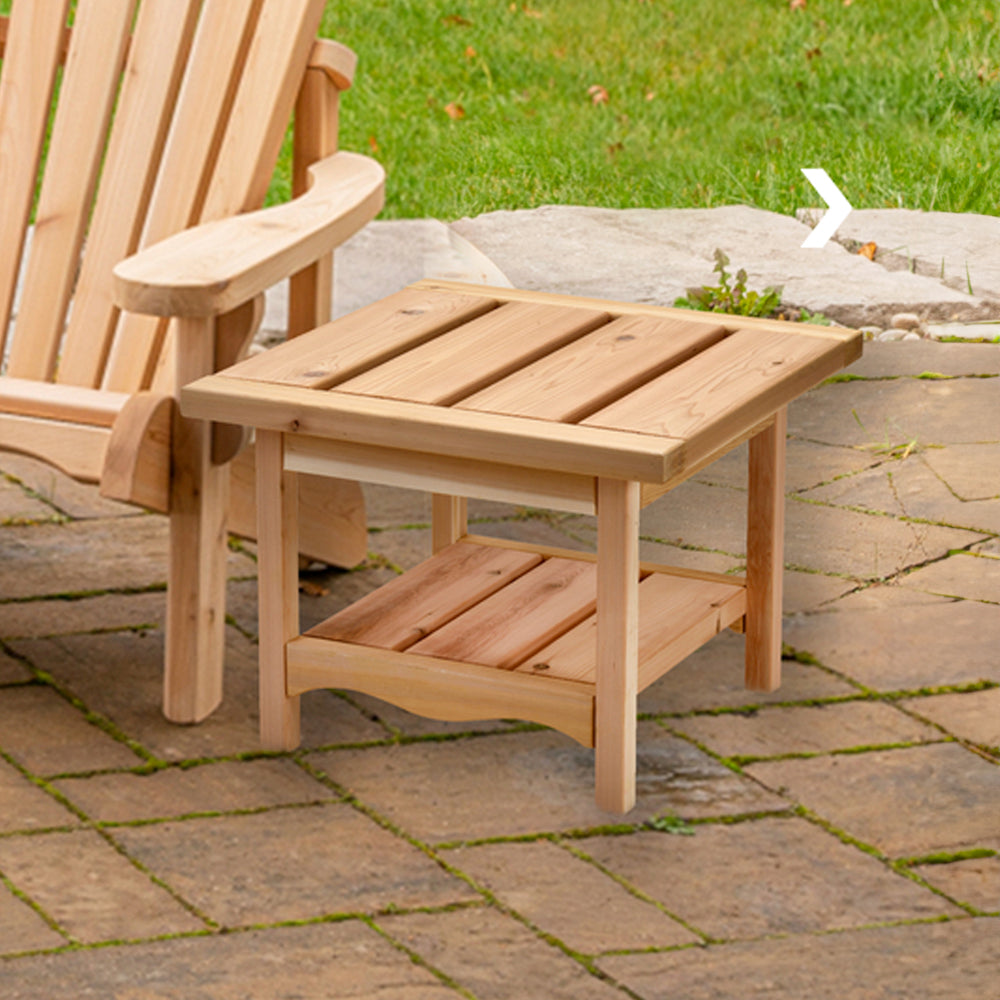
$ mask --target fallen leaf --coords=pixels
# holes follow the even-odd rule
[[[609,155],[614,156],[618,153],[623,150],[624,147],[622,142],[619,141],[614,143],[607,146],[607,151]]]
[[[602,86],[596,84],[590,86],[587,91],[591,98],[593,105],[609,103],[609,95],[606,89]]]
[[[475,49],[471,45],[466,47],[464,54],[467,59],[471,59],[476,57],[477,53]]]
[[[653,100],[656,96],[654,91],[650,90],[645,93],[645,100],[648,102]]]
[[[528,17],[536,19],[540,19],[544,16],[542,12],[537,10],[531,9],[526,6],[522,6],[522,12]]]
[[[805,9],[807,5],[807,0],[789,0],[789,5],[790,9]]]
[[[460,26],[464,27],[471,26],[472,22],[461,15],[455,14],[450,14],[442,18],[442,23],[449,26]]]
[[[857,251],[858,255],[864,256],[871,261],[874,260],[877,250],[877,244],[874,242],[867,242]]]
[[[444,109],[447,115],[454,120],[465,118],[465,111],[462,105],[454,102],[451,102],[446,105]]]
[[[374,135],[370,135],[368,138],[368,142],[370,149],[374,152],[378,152],[378,143]]]
[[[814,58],[821,56],[821,49],[817,46],[806,51],[806,58],[810,61]]]
[[[306,595],[312,597],[322,597],[329,595],[329,589],[320,584],[310,580],[299,580],[299,590]]]

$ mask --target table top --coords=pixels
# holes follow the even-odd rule
[[[427,280],[183,388],[180,403],[185,415],[335,440],[536,468],[661,483],[674,479],[766,425],[783,405],[862,355],[861,334],[851,330],[439,281]]]

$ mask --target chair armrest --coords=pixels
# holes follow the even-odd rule
[[[352,50],[343,44],[330,39],[318,38],[313,45],[308,64],[309,69],[321,69],[341,92],[351,88],[357,62],[357,56]]]
[[[297,273],[347,239],[380,212],[384,198],[384,170],[375,160],[356,154],[339,151],[309,167],[310,187],[304,195],[285,204],[208,223],[180,232],[120,262],[114,269],[114,293],[116,304],[129,311],[164,316],[206,317],[228,312],[290,275]]]

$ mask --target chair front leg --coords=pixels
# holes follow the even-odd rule
[[[225,605],[229,468],[212,462],[212,424],[182,417],[177,409],[173,423],[170,496],[170,531],[164,688],[164,715],[173,722],[195,723],[209,715],[221,701],[224,648]],[[184,318],[176,321],[176,383],[179,387],[214,370],[214,318]]]

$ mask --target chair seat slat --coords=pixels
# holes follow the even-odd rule
[[[7,373],[19,377],[49,380],[53,373],[104,146],[107,128],[117,90],[136,0],[79,0],[36,215],[36,226],[24,280],[23,301],[16,320]]]
[[[0,380],[0,411],[90,425],[110,427],[125,403],[130,397],[126,394],[110,393],[100,390],[77,386],[62,385],[2,376]]]

